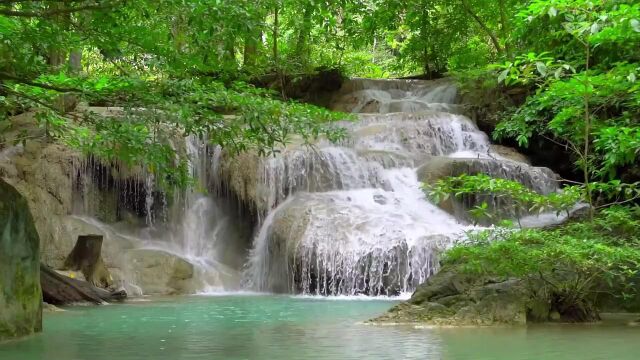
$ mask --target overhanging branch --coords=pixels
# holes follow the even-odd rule
[[[0,80],[8,80],[16,82],[22,84],[41,88],[61,92],[82,92],[82,90],[77,88],[60,87],[52,85],[34,82],[16,77],[6,73],[0,72]]]

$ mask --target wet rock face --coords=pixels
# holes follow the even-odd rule
[[[411,299],[394,307],[387,313],[370,321],[374,323],[417,323],[442,326],[484,326],[505,324],[512,325],[526,324],[527,318],[527,298],[520,281],[516,279],[511,279],[471,276],[457,273],[449,269],[445,269],[431,278],[417,288]]]
[[[39,260],[39,238],[26,200],[10,185],[0,179],[0,340],[28,335],[42,330],[42,297],[40,285]]]
[[[413,290],[439,269],[438,254],[447,248],[469,228],[466,211],[471,206],[464,203],[456,208],[444,209],[427,200],[419,182],[431,182],[446,176],[467,173],[485,173],[518,181],[544,194],[556,190],[552,171],[530,167],[523,156],[508,148],[492,147],[487,136],[467,117],[459,114],[454,84],[447,80],[425,81],[354,79],[346,82],[333,99],[332,109],[357,113],[357,121],[340,122],[348,136],[338,144],[318,143],[312,151],[297,145],[287,147],[273,158],[261,159],[249,156],[231,164],[222,158],[219,177],[240,200],[252,204],[264,216],[249,259],[247,276],[255,290],[323,295],[392,295]]]

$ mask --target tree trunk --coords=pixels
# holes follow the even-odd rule
[[[504,51],[500,44],[500,43],[497,37],[479,16],[475,13],[473,11],[470,6],[466,0],[461,0],[461,3],[464,10],[466,12],[476,21],[479,26],[486,34],[490,39],[496,51],[500,56]]]
[[[504,48],[508,57],[511,57],[511,49],[509,43],[509,26],[507,17],[506,12],[506,7],[505,0],[499,0],[499,7],[501,27],[501,35],[503,39],[505,44]]]
[[[255,34],[248,34],[245,39],[244,46],[243,59],[243,63],[244,67],[252,68],[256,66],[257,62],[258,45],[259,41],[256,39]]]
[[[103,239],[103,235],[80,235],[73,249],[65,261],[64,267],[69,270],[78,270],[82,272],[88,282],[97,287],[106,288],[113,284],[112,278],[107,269],[101,256],[101,250]]]
[[[112,292],[102,289],[93,286],[87,282],[74,279],[58,274],[57,272],[43,264],[40,265],[40,279],[43,297],[43,301],[55,305],[67,305],[82,302],[88,302],[96,304],[101,304],[105,302],[120,301],[127,297],[127,293],[123,290]]]
[[[235,51],[235,39],[229,34],[227,34],[226,39],[224,43],[224,50],[223,59],[226,69],[235,69],[238,65],[236,60]]]
[[[308,58],[309,53],[307,50],[307,44],[309,36],[311,29],[311,18],[313,11],[312,3],[307,3],[304,8],[302,23],[299,31],[296,45],[295,56],[300,62],[303,67],[308,64]]]
[[[272,32],[273,40],[272,54],[276,72],[279,68],[278,53],[278,47],[279,25],[279,5],[277,1],[274,10],[274,17],[273,34]]]

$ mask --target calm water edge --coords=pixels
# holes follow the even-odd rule
[[[232,296],[199,296],[157,299],[97,307],[73,307],[62,313],[44,314],[45,332],[27,339],[0,344],[0,360],[168,360],[191,359],[471,359],[475,360],[560,359],[640,359],[640,327],[627,326],[624,321],[614,321],[601,324],[572,326],[563,325],[510,328],[418,329],[411,327],[371,326],[361,322],[385,311],[396,302],[385,300],[353,300],[254,295]]]

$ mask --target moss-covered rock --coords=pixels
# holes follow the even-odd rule
[[[39,238],[26,200],[11,186],[0,178],[0,340],[28,335],[42,329],[42,297],[40,285],[39,262]]]
[[[415,323],[431,325],[454,326],[469,326],[514,325],[525,324],[527,320],[528,301],[520,281],[516,279],[474,276],[455,272],[451,269],[445,269],[420,285],[409,300],[395,306],[387,313],[370,321],[374,323]]]

